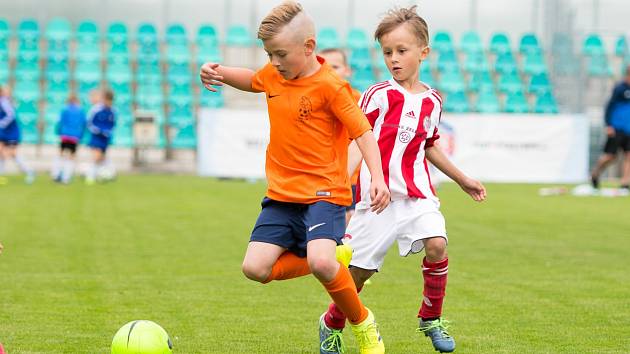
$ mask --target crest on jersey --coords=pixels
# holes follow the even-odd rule
[[[405,131],[404,131],[399,134],[399,138],[400,142],[404,143],[408,143],[411,140],[412,136],[409,132]]]
[[[300,99],[298,110],[298,115],[300,120],[303,121],[308,120],[311,114],[312,110],[312,106],[311,102],[308,97],[304,96],[303,95]]]

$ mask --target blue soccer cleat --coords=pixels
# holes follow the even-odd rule
[[[448,321],[442,320],[442,317],[435,320],[427,321],[420,320],[420,324],[417,332],[423,333],[430,338],[436,351],[443,353],[449,353],[455,351],[455,341],[449,334],[447,331],[448,327]]]
[[[345,352],[343,340],[342,330],[332,329],[327,327],[324,320],[325,313],[319,318],[320,354],[341,354]]]

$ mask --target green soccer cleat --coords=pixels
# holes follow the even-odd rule
[[[449,334],[447,331],[448,327],[448,321],[439,318],[431,321],[426,321],[420,320],[420,325],[416,332],[423,333],[431,339],[434,349],[442,353],[449,353],[455,351],[455,341]]]
[[[351,328],[356,338],[360,350],[360,354],[385,354],[385,348],[372,312],[368,308],[368,317],[361,323],[354,325],[351,324]]]
[[[343,340],[342,330],[332,329],[327,327],[324,320],[325,313],[319,318],[320,354],[340,354],[345,353],[345,348]]]

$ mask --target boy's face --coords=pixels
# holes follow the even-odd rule
[[[94,105],[101,102],[101,95],[99,91],[95,90],[93,91],[91,91],[89,95],[89,99],[91,104]]]
[[[318,54],[325,59],[328,64],[332,67],[340,78],[344,79],[348,79],[351,75],[351,71],[347,64],[344,60],[344,56],[338,52],[328,52]]]
[[[403,24],[381,37],[380,42],[385,62],[388,69],[396,81],[404,81],[417,76],[420,63],[426,58],[430,50],[425,44],[421,44],[408,24]]]
[[[312,55],[315,48],[315,41],[312,39],[300,40],[290,31],[289,26],[285,26],[277,35],[270,39],[263,41],[264,48],[267,53],[271,63],[278,71],[285,80],[291,80],[300,77],[302,72],[305,68],[307,63],[307,58]]]

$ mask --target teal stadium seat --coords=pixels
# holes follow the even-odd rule
[[[470,109],[466,93],[463,91],[453,92],[448,94],[445,98],[444,103],[444,109],[449,112],[462,113],[469,112]]]
[[[597,77],[608,77],[612,75],[612,69],[609,65],[607,57],[605,54],[593,54],[586,60],[588,61],[587,72],[590,76]]]
[[[46,29],[45,37],[48,42],[48,51],[59,51],[63,50],[68,51],[68,47],[69,43],[72,38],[72,28],[70,23],[68,20],[61,18],[55,18],[50,21],[47,26]]]
[[[158,111],[162,114],[164,102],[164,96],[161,85],[160,86],[154,85],[146,85],[137,87],[136,96],[136,101],[140,109]]]
[[[18,36],[18,50],[17,57],[18,61],[34,62],[39,60],[40,55],[39,48],[40,33],[38,24],[35,20],[25,19],[19,23],[17,32]]]
[[[511,73],[506,73],[500,76],[498,80],[498,88],[500,92],[507,93],[521,92],[523,87],[521,78],[517,72],[509,72]]]
[[[157,31],[155,27],[152,23],[143,23],[138,27],[137,34],[137,61],[139,66],[147,64],[158,64],[160,59],[159,46],[159,41]]]
[[[479,51],[477,52],[468,52],[464,61],[464,70],[470,73],[474,73],[482,71],[489,71],[489,64],[486,56],[483,52]]]
[[[437,31],[434,36],[431,43],[431,47],[439,52],[454,52],[454,46],[451,37],[450,33],[443,31]]]
[[[500,74],[510,73],[518,71],[517,63],[514,57],[511,52],[508,51],[499,53],[497,56],[494,67],[496,72]]]
[[[77,43],[75,57],[78,62],[92,62],[94,63],[102,61],[102,55],[101,36],[97,25],[92,21],[83,21],[78,26],[76,35]]]
[[[376,82],[376,78],[373,72],[372,68],[368,67],[369,68],[362,68],[354,70],[350,81],[353,87],[361,92],[365,91],[371,85]]]
[[[529,113],[530,111],[529,105],[522,91],[516,91],[507,94],[506,100],[504,108],[504,111],[510,113]]]
[[[527,74],[532,75],[543,73],[547,73],[547,66],[545,60],[544,55],[542,51],[537,52],[533,51],[525,54],[523,64],[523,72]]]
[[[448,95],[448,94],[456,92],[465,91],[466,85],[463,77],[460,71],[456,70],[454,71],[450,71],[442,73],[440,77],[438,86],[440,90],[444,92]]]
[[[181,24],[172,24],[167,28],[166,41],[167,46],[166,51],[166,58],[169,65],[182,65],[190,63],[191,56],[185,29]]]
[[[196,126],[193,121],[191,123],[171,125],[171,128],[174,132],[173,136],[171,136],[171,147],[180,149],[178,148],[186,149],[195,148],[197,144],[196,130]]]
[[[177,23],[173,23],[168,26],[166,30],[166,34],[165,38],[167,44],[174,44],[187,45],[188,41],[185,27],[181,24]]]
[[[490,42],[489,48],[492,53],[496,54],[500,54],[508,52],[511,52],[511,47],[509,38],[506,33],[498,32],[492,35]]]
[[[495,88],[495,84],[489,71],[479,71],[472,74],[469,81],[468,86],[470,91],[475,92],[484,92],[489,91],[494,92]]]
[[[219,46],[219,39],[217,31],[215,26],[211,24],[201,24],[198,29],[196,41],[197,45],[208,45]]]
[[[82,42],[92,42],[94,43],[100,40],[100,32],[97,24],[93,21],[90,20],[86,20],[79,23],[77,27],[76,33],[76,37],[77,41]]]
[[[549,79],[546,73],[539,73],[531,76],[528,89],[528,92],[539,95],[549,92],[552,92],[552,87]]]
[[[76,67],[75,66],[74,78],[77,83],[78,92],[80,96],[85,97],[88,93],[90,91],[96,88],[100,85],[102,78],[102,71],[100,63],[95,63],[87,62],[85,63],[78,63]]]
[[[367,69],[372,67],[372,61],[369,49],[367,48],[358,48],[360,49],[355,49],[351,51],[350,55],[348,60],[350,65],[353,70],[360,70]]]
[[[576,75],[580,69],[578,64],[578,60],[575,59],[572,39],[567,34],[561,33],[555,33],[552,39],[552,54],[553,66],[556,74],[564,76]]]
[[[533,33],[525,33],[521,38],[519,46],[519,52],[525,55],[527,54],[538,53],[542,51],[537,36]]]
[[[222,90],[219,88],[218,92],[212,92],[204,88],[201,88],[200,96],[199,101],[200,106],[206,108],[219,108],[224,106],[225,104]]]
[[[28,144],[38,144],[40,141],[40,135],[37,121],[30,120],[30,118],[26,121],[23,120],[26,118],[18,114],[17,118],[20,125],[21,142]]]
[[[590,56],[596,56],[605,55],[605,51],[601,37],[597,34],[590,34],[585,37],[582,50],[583,54]]]
[[[347,41],[347,46],[350,50],[365,49],[370,47],[370,41],[367,35],[363,29],[359,28],[353,28],[348,32]]]
[[[18,78],[15,83],[13,92],[13,96],[16,101],[31,101],[35,102],[39,101],[41,96],[41,92],[40,88],[39,81],[35,80],[25,80]]]
[[[464,33],[461,39],[460,44],[460,49],[464,52],[468,54],[475,53],[483,53],[483,45],[478,33],[475,31],[469,31]]]
[[[107,32],[107,39],[109,47],[107,51],[107,61],[110,63],[114,63],[129,62],[128,35],[128,30],[126,25],[121,22],[114,22],[109,25]]]
[[[168,82],[172,85],[190,85],[192,77],[191,70],[187,64],[182,65],[169,65],[167,72],[167,78]]]
[[[534,113],[554,114],[558,114],[558,109],[556,101],[551,91],[544,93],[537,96],[534,109]]]
[[[46,72],[46,80],[55,82],[66,81],[66,82],[70,80],[70,73],[69,62],[53,62],[49,61],[47,65]]]
[[[132,80],[132,74],[131,69],[129,64],[125,63],[114,63],[108,65],[106,72],[106,78],[110,83],[117,84],[129,84]]]
[[[162,75],[161,68],[158,62],[152,63],[138,63],[137,69],[135,77],[138,84],[141,85],[154,85],[161,86],[163,79]]]
[[[129,147],[133,146],[134,141],[133,140],[133,124],[130,122],[117,122],[116,126],[113,133],[112,142],[114,146]]]
[[[4,19],[0,18],[0,70],[2,71],[1,67],[3,60],[8,62],[9,56],[9,43],[11,35],[10,28],[8,22]],[[0,71],[0,75],[3,73]],[[1,76],[0,81],[1,83]]]
[[[445,72],[458,71],[460,67],[457,56],[454,50],[443,49],[445,50],[440,51],[438,58],[437,65],[438,71],[443,73]]]
[[[228,28],[226,43],[228,46],[237,47],[248,47],[254,44],[253,39],[246,27],[242,25],[233,25]]]
[[[339,35],[335,29],[331,27],[323,27],[318,31],[317,38],[317,47],[321,50],[331,48],[341,48],[341,43],[339,39]]]
[[[486,90],[484,91],[480,91],[477,97],[475,109],[477,112],[484,113],[496,113],[500,112],[501,108],[498,98],[494,90]]]
[[[9,80],[10,71],[9,70],[9,64],[8,60],[0,59],[0,85],[2,85],[6,84]]]
[[[621,58],[625,58],[630,55],[630,51],[628,45],[627,39],[625,35],[620,35],[617,39],[615,45],[615,55]]]
[[[33,61],[24,61],[18,60],[15,68],[14,75],[15,79],[26,80],[39,80],[41,77],[41,69],[40,65],[39,60]]]
[[[198,29],[196,41],[197,49],[196,63],[198,67],[205,62],[221,62],[222,58],[219,46],[219,39],[215,27],[209,24],[203,24]]]
[[[436,85],[437,82],[435,78],[429,65],[422,65],[420,66],[419,75],[419,80],[423,82],[432,87]]]

